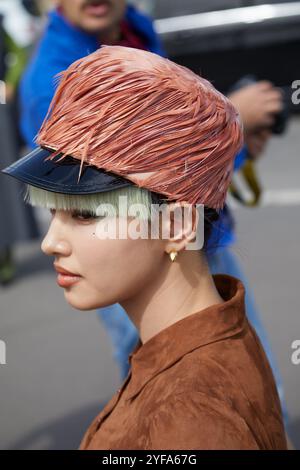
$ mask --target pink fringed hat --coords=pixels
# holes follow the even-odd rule
[[[105,191],[132,184],[166,196],[167,200],[185,201],[192,204],[197,203],[218,210],[223,207],[233,171],[235,157],[242,145],[242,130],[238,113],[228,99],[214,88],[212,84],[184,67],[150,52],[119,46],[102,46],[99,50],[75,62],[65,71],[59,75],[61,80],[37,138],[39,148],[3,171],[34,186],[61,193],[82,194]]]

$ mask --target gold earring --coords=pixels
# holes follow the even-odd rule
[[[172,262],[173,262],[175,261],[178,254],[179,253],[173,250],[169,253],[169,256]]]

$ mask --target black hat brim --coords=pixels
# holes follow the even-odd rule
[[[60,154],[50,160],[44,160],[54,151],[39,147],[1,171],[25,183],[48,191],[66,194],[72,194],[76,195],[83,194],[91,194],[108,191],[129,186],[136,186],[132,182],[115,174],[96,167],[91,165],[84,164],[79,181],[78,180],[80,165],[80,161],[70,156],[66,156],[58,162]]]

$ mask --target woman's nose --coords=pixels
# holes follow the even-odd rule
[[[71,247],[61,226],[61,221],[55,220],[55,216],[51,222],[50,226],[47,233],[42,242],[41,246],[41,250],[47,255],[56,255],[61,254],[59,255],[67,256],[71,254]]]

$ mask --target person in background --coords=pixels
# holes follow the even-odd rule
[[[69,67],[71,63],[97,50],[102,45],[121,45],[150,51],[165,57],[167,56],[154,29],[152,19],[124,0],[57,0],[53,3],[55,8],[49,12],[48,21],[40,41],[26,69],[20,86],[21,108],[21,129],[23,137],[30,148],[35,148],[35,138],[44,119],[58,83],[56,75]],[[274,114],[280,111],[282,105],[280,92],[270,83],[263,81],[246,87],[233,93],[229,97],[240,113],[244,126],[245,138],[249,152],[245,148],[236,156],[235,169],[241,168],[245,162],[248,154],[256,158],[262,151],[270,135],[266,127],[272,125]],[[240,278],[246,287],[246,307],[248,317],[258,333],[273,369],[279,393],[283,403],[283,394],[280,375],[273,356],[266,333],[262,324],[245,276],[236,258],[230,248],[235,240],[233,219],[226,205],[218,222],[213,229],[210,248],[208,248],[208,260],[213,273],[222,272]],[[127,376],[129,368],[128,357],[137,343],[139,337],[135,327],[119,304],[115,304],[98,310],[98,314],[104,326],[110,335],[114,346],[114,356],[120,367],[122,380]]]

